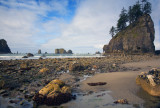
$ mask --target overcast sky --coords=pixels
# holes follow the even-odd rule
[[[96,51],[102,51],[103,45],[108,43],[111,38],[109,34],[109,30],[112,26],[116,26],[117,21],[122,8],[125,7],[127,10],[129,6],[134,4],[138,0],[0,0],[0,39],[2,38],[6,40],[13,53],[18,51],[23,53],[28,52],[36,53],[40,48],[44,52],[54,53],[54,48],[63,48],[67,50],[71,49],[75,53],[89,53],[87,52],[93,53]],[[152,4],[152,12],[151,16],[154,22],[155,26],[155,42],[156,49],[160,49],[160,0],[149,0]]]

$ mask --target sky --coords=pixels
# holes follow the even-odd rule
[[[111,38],[109,31],[112,26],[116,26],[117,21],[122,8],[128,9],[128,7],[134,4],[138,0],[0,0],[0,39],[5,39],[7,42],[10,48],[13,53],[17,52],[24,53],[30,52],[33,53],[37,53],[39,48],[43,52],[54,53],[56,48],[63,48],[67,50],[71,49],[75,53],[94,53],[98,51],[102,52],[103,45],[108,44]],[[153,20],[155,28],[155,39],[154,43],[157,50],[160,49],[160,0],[149,0],[152,4],[152,11],[151,16]]]

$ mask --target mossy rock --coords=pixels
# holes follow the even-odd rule
[[[71,88],[69,86],[65,85],[65,83],[63,81],[56,79],[54,80],[53,80],[48,84],[44,87],[36,94],[35,95],[33,99],[36,103],[40,104],[55,105],[59,105],[63,103],[68,102],[70,100],[71,100],[72,97],[71,92]]]

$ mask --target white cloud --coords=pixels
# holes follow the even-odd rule
[[[87,0],[82,2],[76,12],[76,14],[71,23],[62,28],[61,36],[60,36],[55,39],[50,40],[49,42],[42,45],[42,49],[46,49],[47,47],[48,51],[50,51],[56,48],[60,48],[71,49],[76,52],[80,53],[85,52],[90,52],[94,53],[95,51],[100,50],[102,53],[102,49],[103,45],[108,43],[111,38],[111,37],[108,32],[111,26],[116,25],[116,22],[118,18],[118,16],[122,8],[122,5],[120,6],[118,5],[123,4],[124,5],[128,2],[122,2],[120,1],[116,2],[112,0]],[[112,7],[117,7],[115,8]],[[122,0],[124,1],[126,0]]]
[[[64,27],[65,28],[62,28],[61,36],[51,40],[49,42],[42,45],[42,49],[46,48],[51,51],[52,50],[56,48],[60,48],[73,49],[73,51],[80,53],[85,52],[92,52],[92,53],[98,50],[102,51],[102,49],[103,45],[108,43],[111,38],[111,37],[108,32],[111,26],[115,26],[121,10],[124,5],[127,8],[134,3],[135,3],[135,1],[121,0],[117,1],[111,0],[87,0],[83,2],[82,3],[76,12],[76,14],[72,22]],[[156,37],[155,41],[156,49],[159,48],[158,45],[158,31],[156,19],[160,17],[155,16],[152,14],[155,24],[156,33]],[[157,11],[157,4],[153,4]],[[154,9],[153,11],[157,16],[157,12],[156,13]]]
[[[56,12],[60,14],[65,14],[68,12],[64,10],[66,10],[67,2],[58,1],[50,1],[49,5],[44,2],[40,2],[38,3],[33,0],[26,1],[8,0],[10,1],[2,0],[0,2],[1,3],[0,8],[0,14],[1,12],[0,19],[0,38],[3,38],[7,40],[8,44],[12,51],[13,52],[19,51],[20,52],[36,52],[40,45],[40,41],[50,38],[49,36],[41,36],[40,33],[45,32],[51,31],[51,29],[57,30],[56,26],[54,29],[53,27],[50,29],[44,27],[46,31],[44,31],[42,25],[41,18],[46,17],[47,17],[47,12],[51,11]],[[52,26],[49,22],[48,24],[48,27],[54,26],[54,23]]]
[[[39,1],[38,3],[33,0],[29,0],[21,2],[17,2],[17,0],[10,0],[7,3],[6,0],[1,0],[0,3],[5,4],[11,8],[7,8],[4,6],[0,5],[0,37],[6,39],[12,51],[14,52],[18,51],[23,52],[36,52],[40,47],[44,53],[45,51],[53,53],[55,48],[59,48],[72,49],[76,53],[84,53],[89,52],[102,51],[103,45],[108,43],[111,38],[109,34],[109,30],[111,26],[116,26],[117,20],[119,16],[121,10],[124,5],[126,9],[136,1],[122,0],[83,0],[80,2],[77,0],[78,3],[77,8],[75,15],[71,21],[66,21],[65,17],[70,13],[67,8],[68,4],[68,0],[63,0]],[[158,0],[156,0],[157,3],[153,2],[153,11],[152,16],[155,24],[156,36],[155,41],[156,49],[160,48],[159,45],[159,25],[157,24],[160,19],[160,14],[158,14],[160,9],[160,4]],[[61,17],[51,16],[47,16],[48,11],[57,13],[61,15]],[[43,21],[43,17],[44,19],[49,17],[50,20]],[[48,4],[45,2],[49,2]]]

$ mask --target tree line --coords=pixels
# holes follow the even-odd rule
[[[127,23],[129,23],[129,25],[133,23],[138,20],[139,17],[145,14],[151,14],[151,3],[147,0],[143,0],[139,1],[139,0],[132,6],[129,6],[129,7],[128,11],[123,7],[119,16],[119,18],[117,22],[117,27],[112,26],[109,32],[110,33],[112,37],[117,33],[123,30],[127,27]]]

